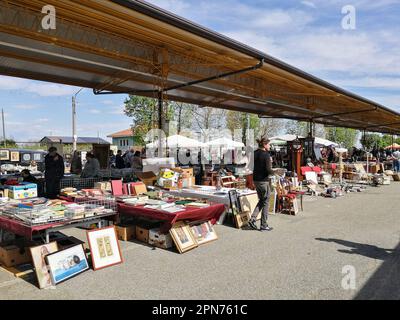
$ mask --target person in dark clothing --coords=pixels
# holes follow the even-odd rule
[[[49,152],[45,157],[45,173],[46,193],[46,197],[50,199],[56,199],[60,191],[60,181],[64,175],[64,170],[65,170],[63,157],[57,153],[57,149],[54,147],[50,147]]]
[[[122,152],[123,151],[119,150],[117,152],[115,163],[116,163],[116,167],[117,169],[121,169],[125,168],[125,162],[123,157],[122,156]]]
[[[21,175],[23,179],[23,182],[28,182],[37,184],[38,182],[38,180],[31,174],[30,170],[26,169],[25,169],[21,171]]]
[[[73,156],[71,162],[71,167],[70,172],[73,174],[81,174],[82,170],[82,164],[81,153],[77,151],[74,151]]]
[[[271,188],[269,179],[274,173],[272,169],[272,163],[271,158],[269,153],[270,147],[270,141],[265,138],[256,139],[259,147],[254,153],[254,163],[253,178],[259,200],[257,206],[253,212],[250,220],[249,221],[249,226],[257,231],[256,219],[260,211],[261,213],[261,222],[260,231],[270,231],[274,228],[269,227],[267,223],[268,215],[268,211],[269,201],[271,193]]]

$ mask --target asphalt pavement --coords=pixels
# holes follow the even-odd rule
[[[306,197],[303,211],[296,216],[282,215],[270,216],[269,223],[275,229],[270,232],[237,229],[220,225],[216,226],[219,239],[183,254],[172,251],[153,248],[138,242],[121,242],[124,263],[97,271],[90,270],[51,289],[39,290],[32,279],[19,279],[0,269],[0,299],[234,299],[400,299],[400,183],[392,182],[391,186],[371,187],[365,192],[348,194],[336,199],[317,197]],[[64,233],[86,240],[85,230],[73,229]]]

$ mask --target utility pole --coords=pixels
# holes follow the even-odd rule
[[[77,140],[76,123],[76,97],[80,92],[80,91],[84,89],[83,87],[72,96],[72,129],[73,147],[73,152],[77,150]]]
[[[7,147],[6,138],[5,127],[4,112],[3,107],[2,109],[2,123],[3,135],[3,139],[4,147]]]

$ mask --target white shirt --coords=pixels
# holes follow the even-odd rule
[[[399,160],[400,158],[400,152],[398,151],[396,151],[392,154],[395,159]]]

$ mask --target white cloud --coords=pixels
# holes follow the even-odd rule
[[[316,8],[316,6],[313,2],[305,0],[300,2],[302,3],[302,4],[309,7],[314,8]]]
[[[32,82],[26,87],[26,91],[33,93],[35,93],[42,97],[57,96],[66,96],[74,94],[78,90],[77,87],[70,86],[57,84],[53,83],[44,83]]]
[[[66,96],[74,94],[78,89],[77,87],[52,83],[41,82],[5,76],[0,76],[0,90],[15,90],[24,91],[30,93],[36,94],[42,97],[59,96]]]
[[[29,81],[24,79],[11,77],[5,76],[0,76],[0,90],[18,90],[24,87],[28,84]]]
[[[99,114],[102,112],[100,110],[96,109],[90,109],[89,112],[93,114]]]
[[[120,115],[124,115],[125,106],[123,105],[119,106],[115,106],[109,109],[107,113],[110,114]]]

